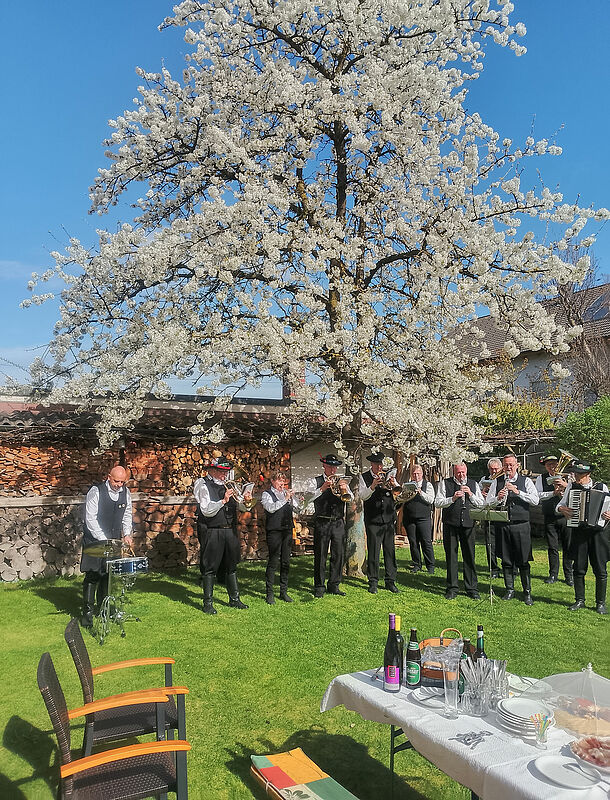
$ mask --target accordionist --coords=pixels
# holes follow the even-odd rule
[[[575,602],[569,608],[574,611],[585,608],[585,575],[590,561],[596,582],[595,610],[600,614],[606,614],[607,565],[610,550],[608,540],[610,513],[610,497],[607,486],[602,482],[594,482],[591,474],[592,465],[582,462],[577,462],[570,467],[575,479],[568,483],[557,509],[572,525],[574,517],[580,516],[584,518],[573,528],[569,555],[574,561],[574,576]],[[605,493],[607,497],[597,494],[593,495],[591,490]]]

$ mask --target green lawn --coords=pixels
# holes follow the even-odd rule
[[[255,561],[239,566],[242,595],[250,610],[228,609],[224,587],[216,590],[218,616],[204,616],[197,569],[176,577],[153,574],[140,578],[132,595],[141,623],[129,623],[126,639],[114,632],[102,647],[86,636],[93,665],[139,656],[168,655],[175,657],[174,683],[188,685],[187,732],[193,748],[188,757],[190,797],[194,800],[236,800],[265,797],[248,776],[250,754],[277,751],[298,746],[362,800],[380,800],[389,796],[389,727],[361,720],[358,715],[341,707],[320,715],[319,703],[327,685],[335,675],[380,665],[390,610],[402,614],[404,628],[416,625],[420,637],[437,635],[443,627],[456,627],[474,639],[477,622],[485,626],[488,656],[508,659],[511,672],[539,677],[561,671],[578,670],[591,660],[596,671],[610,678],[608,620],[589,609],[573,614],[566,609],[574,594],[563,582],[548,587],[541,580],[548,572],[545,549],[537,548],[532,566],[534,605],[528,609],[521,601],[476,603],[464,597],[450,603],[444,599],[444,553],[437,546],[437,575],[409,575],[407,550],[399,550],[399,581],[402,593],[396,596],[382,590],[375,596],[368,594],[364,580],[348,579],[344,584],[348,597],[327,596],[314,602],[311,593],[312,558],[293,559],[290,583],[295,603],[267,606],[264,600],[264,565]],[[35,681],[39,655],[48,649],[53,658],[70,707],[81,704],[80,686],[62,633],[68,620],[79,613],[81,578],[1,585],[0,606],[3,632],[3,690],[0,702],[3,737],[0,758],[0,798],[52,799],[56,770],[55,739]],[[397,755],[397,800],[470,798],[469,792],[454,783],[412,750]],[[161,668],[102,675],[97,680],[96,696],[162,683]],[[594,597],[593,575],[587,574],[587,601],[590,608]],[[76,728],[74,739],[79,746],[82,732]],[[477,556],[484,560],[484,547],[477,546]]]

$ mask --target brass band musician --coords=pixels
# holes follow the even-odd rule
[[[567,481],[563,480],[557,475],[559,459],[553,453],[542,457],[540,461],[544,468],[544,472],[537,477],[535,486],[538,493],[543,514],[549,566],[549,576],[544,579],[545,583],[551,584],[557,581],[559,573],[559,549],[561,544],[564,577],[568,585],[573,586],[573,564],[568,555],[570,542],[570,530],[567,526],[562,516],[557,514],[556,507],[558,502],[567,486]]]
[[[388,476],[383,468],[385,457],[383,453],[380,452],[367,456],[371,468],[359,476],[359,494],[363,502],[364,521],[367,543],[367,565],[368,591],[373,594],[378,592],[380,552],[382,548],[385,574],[385,588],[394,594],[399,592],[396,583],[397,568],[395,548],[396,506],[393,489],[400,489],[395,477],[395,471],[390,471]]]
[[[293,532],[293,508],[295,504],[294,491],[288,487],[285,475],[280,472],[272,474],[270,488],[262,493],[261,503],[266,513],[266,535],[268,550],[268,561],[266,569],[266,602],[270,605],[275,604],[274,591],[275,572],[279,563],[280,571],[280,599],[286,602],[293,602],[287,591]]]
[[[572,532],[569,556],[573,558],[575,601],[568,609],[576,611],[585,607],[585,575],[590,561],[595,577],[596,590],[595,594],[596,610],[599,614],[606,615],[607,564],[609,557],[608,533],[610,516],[610,510],[602,511],[598,519],[592,524],[582,521]],[[608,487],[603,482],[594,482],[591,475],[592,465],[582,462],[577,462],[570,467],[575,477],[567,486],[556,509],[568,520],[572,515],[572,510],[568,504],[571,490],[578,490],[582,492],[593,489],[608,493]]]
[[[422,556],[428,574],[435,574],[435,559],[432,538],[432,511],[435,496],[433,483],[424,480],[423,471],[421,465],[414,465],[411,470],[411,479],[415,484],[417,488],[413,496],[404,503],[402,511],[402,523],[405,529],[409,543],[412,562],[411,572],[416,573],[422,570]]]

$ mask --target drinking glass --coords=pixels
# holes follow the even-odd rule
[[[459,676],[458,667],[458,661],[454,663],[443,663],[443,678],[445,698],[444,716],[453,720],[458,717],[458,711],[457,707],[458,699],[458,680]]]

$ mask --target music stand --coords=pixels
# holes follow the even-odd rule
[[[473,520],[485,523],[485,540],[487,546],[490,542],[490,526],[491,522],[508,522],[508,511],[489,507],[487,508],[470,508],[470,515]],[[488,557],[489,579],[489,588],[490,602],[493,606],[493,597],[495,596],[492,585],[493,581],[492,577],[491,562],[491,551],[489,545],[487,548]]]

